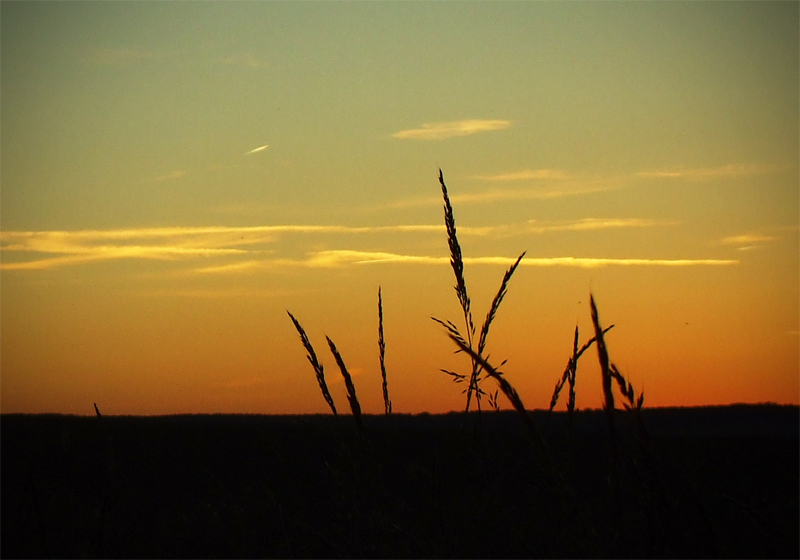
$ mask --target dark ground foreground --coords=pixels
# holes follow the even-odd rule
[[[796,557],[800,556],[798,407],[763,406],[644,410],[649,439],[642,440],[626,412],[617,413],[617,464],[613,460],[606,418],[600,410],[579,412],[570,436],[565,413],[532,415],[547,444],[543,450],[515,412],[474,414],[367,416],[364,438],[351,417],[310,416],[298,417],[251,416],[81,417],[50,415],[1,415],[2,455],[2,557],[621,557]]]

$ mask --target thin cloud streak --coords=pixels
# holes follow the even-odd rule
[[[13,262],[12,263],[4,262],[0,263],[0,270],[45,270],[64,266],[81,264],[101,260],[98,255],[79,255],[77,256],[58,257],[47,259],[41,259],[33,261]]]
[[[605,229],[634,228],[640,228],[675,225],[679,222],[673,221],[661,221],[646,219],[638,219],[634,218],[624,219],[608,219],[587,218],[574,221],[541,225],[534,221],[529,221],[530,226],[527,231],[533,233],[557,232],[562,231],[593,231]]]
[[[292,225],[238,226],[176,227],[102,230],[52,231],[0,231],[0,248],[4,251],[24,251],[66,253],[75,252],[76,244],[97,241],[119,241],[160,238],[168,239],[200,237],[202,242],[208,242],[208,237],[222,237],[226,244],[229,237],[240,236],[231,242],[238,245],[251,243],[245,236],[265,234],[297,233],[301,234],[324,233],[353,234],[387,232],[441,232],[446,228],[442,224],[411,224],[407,225],[373,226],[308,225]],[[539,222],[532,220],[522,224],[477,227],[460,225],[459,232],[476,235],[485,235],[496,231],[505,232],[512,228],[525,232],[601,229],[611,227],[647,227],[672,223],[644,219],[626,218],[601,219],[596,218],[585,218],[577,220],[562,222]],[[267,240],[275,239],[269,236]]]
[[[422,124],[420,128],[404,130],[394,133],[390,136],[400,139],[435,140],[440,140],[471,135],[475,133],[505,129],[511,127],[511,121],[507,120],[490,120],[472,119],[458,121],[426,123]]]
[[[0,241],[5,242],[39,239],[92,241],[90,240],[117,240],[186,237],[204,235],[227,234],[282,233],[358,233],[382,230],[408,230],[438,228],[441,226],[415,225],[393,226],[362,226],[356,227],[332,225],[269,225],[265,226],[231,226],[168,227],[156,228],[102,230],[52,231],[10,231],[0,232]]]
[[[165,297],[169,298],[176,297],[198,298],[213,299],[239,297],[244,297],[251,298],[255,297],[272,298],[291,296],[302,292],[295,290],[260,290],[235,288],[233,289],[196,289],[188,290],[172,289],[140,292],[142,296],[151,297]]]
[[[623,188],[627,179],[577,179],[571,176],[566,176],[558,179],[558,188],[536,188],[494,189],[471,193],[455,194],[450,197],[451,202],[462,204],[482,204],[520,200],[551,200],[569,197],[589,195],[612,191]],[[374,210],[440,206],[442,202],[441,196],[425,196],[398,200],[369,207]],[[474,177],[482,181],[484,177]],[[485,180],[494,180],[487,176]]]
[[[495,190],[476,193],[458,194],[450,197],[451,202],[456,202],[462,204],[480,204],[504,201],[523,200],[548,200],[609,191],[619,187],[611,187],[607,188],[599,187],[574,191],[562,190],[543,191],[539,190]],[[400,200],[371,207],[377,209],[400,209],[433,206],[439,206],[443,203],[441,197],[432,196]]]
[[[42,270],[60,267],[66,265],[81,264],[96,261],[124,259],[131,259],[171,260],[180,258],[199,257],[205,257],[241,254],[247,252],[239,249],[222,249],[152,246],[148,247],[138,246],[96,246],[92,247],[75,247],[70,251],[57,251],[71,254],[68,256],[20,262],[0,262],[0,270]]]
[[[477,176],[476,179],[487,181],[511,181],[539,179],[551,179],[558,180],[570,178],[570,175],[560,170],[546,169],[539,169],[537,170],[524,170],[510,173],[485,176]]]
[[[744,235],[729,236],[722,239],[720,243],[724,245],[739,245],[736,248],[737,251],[751,251],[760,249],[764,244],[774,242],[780,240],[781,238],[777,236],[758,234],[742,234]]]
[[[669,266],[673,267],[702,266],[721,266],[739,264],[739,260],[707,259],[643,259],[639,258],[629,259],[571,257],[555,257],[537,258],[523,258],[520,265],[529,266],[562,266],[584,268],[596,268],[608,266]],[[332,267],[353,264],[396,263],[450,265],[450,257],[439,257],[412,255],[405,255],[382,252],[369,252],[340,250],[338,251],[322,251],[313,254],[304,264],[314,267]],[[515,262],[517,258],[494,256],[467,258],[463,259],[466,264],[484,264],[508,266]]]
[[[256,245],[275,243],[281,234],[320,234],[353,235],[399,233],[444,234],[444,225],[413,224],[388,226],[340,226],[290,225],[231,227],[224,226],[153,228],[110,230],[0,232],[0,251],[5,254],[28,253],[60,256],[11,262],[6,257],[0,265],[0,270],[43,270],[95,261],[121,259],[141,259],[168,260],[228,256],[251,256],[248,261],[196,268],[192,273],[211,274],[241,273],[267,263],[271,266],[296,263],[296,261],[267,261],[253,260],[253,256],[274,251]],[[495,238],[568,231],[591,231],[613,228],[640,228],[664,226],[672,223],[645,219],[625,218],[607,219],[585,218],[579,220],[560,222],[528,222],[495,226],[459,226],[459,233],[464,236]],[[318,256],[310,265],[325,264],[325,256]],[[408,257],[413,261],[424,262],[433,257]],[[388,253],[382,258],[397,260],[396,256]]]
[[[385,232],[423,232],[442,231],[445,225],[348,226],[332,225],[267,225],[265,226],[232,226],[173,227],[104,230],[50,231],[8,231],[0,232],[0,243],[4,244],[0,249],[6,251],[71,252],[76,243],[89,243],[95,241],[124,241],[138,239],[143,240],[157,238],[169,239],[180,238],[201,238],[200,241],[207,242],[209,237],[221,238],[227,242],[230,238],[240,236],[230,242],[237,244],[247,244],[251,242],[247,237],[262,235],[272,236],[285,233],[311,234],[316,233],[334,233],[343,234]],[[275,237],[263,237],[259,240],[271,240]]]
[[[203,274],[223,274],[240,273],[246,270],[262,268],[287,267],[329,268],[353,265],[387,263],[434,265],[445,265],[450,263],[449,257],[444,256],[408,255],[385,252],[372,252],[349,250],[331,250],[312,253],[305,259],[269,259],[261,261],[248,261],[226,265],[193,269],[192,272]],[[556,266],[584,268],[597,268],[609,266],[658,266],[677,267],[700,266],[717,266],[738,264],[739,260],[727,259],[651,259],[635,258],[531,257],[523,260],[520,265],[527,266],[550,267]],[[160,258],[168,258],[176,256],[173,251],[146,251],[138,253],[127,251],[100,254],[83,254],[17,263],[2,263],[0,267],[4,270],[43,270],[68,265],[81,264],[94,261],[124,258]],[[496,265],[509,266],[515,262],[515,258],[498,256],[464,257],[465,264],[476,265]],[[219,251],[212,253],[199,251],[193,254],[207,256],[213,254],[220,255]],[[185,256],[191,252],[178,255]]]
[[[259,267],[262,261],[250,260],[237,263],[224,265],[198,268],[191,270],[195,273],[206,274],[220,274],[239,273],[252,270]]]
[[[678,178],[707,179],[723,177],[730,177],[771,174],[787,168],[785,167],[768,166],[753,164],[749,165],[741,164],[729,164],[723,166],[712,168],[676,169],[644,171],[636,173],[637,176],[651,178]]]
[[[371,227],[279,225],[275,226],[232,227],[217,226],[207,227],[180,227],[109,230],[0,232],[0,252],[5,253],[34,253],[63,255],[59,257],[12,262],[5,258],[0,264],[0,270],[42,270],[103,260],[124,259],[134,258],[164,260],[184,258],[251,254],[264,252],[243,249],[237,247],[274,242],[277,235],[288,233],[311,234],[360,234],[376,232],[420,232],[443,231],[445,226],[410,225]],[[210,267],[198,271],[207,273],[241,271],[246,265],[236,264],[227,269]]]
[[[721,243],[731,245],[746,245],[776,241],[780,239],[780,238],[776,236],[761,235],[743,234],[745,235],[730,236],[722,239]]]
[[[451,202],[465,204],[478,204],[502,201],[523,200],[546,200],[604,192],[617,189],[620,186],[599,186],[595,187],[585,188],[574,190],[564,190],[566,189],[548,191],[532,190],[498,190],[475,193],[461,194],[450,197]]]

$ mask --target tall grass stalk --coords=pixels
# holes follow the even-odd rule
[[[288,311],[287,312],[300,336],[303,345],[307,352],[307,358],[315,372],[317,380],[324,398],[335,416],[338,414],[332,397],[326,383],[323,366],[318,360],[315,352],[306,333],[297,319]]]
[[[621,537],[620,533],[621,527],[622,505],[619,462],[619,458],[617,446],[614,413],[614,400],[612,382],[613,376],[610,362],[596,305],[592,294],[590,294],[590,301],[591,315],[595,332],[596,344],[601,371],[604,399],[603,406],[608,424],[611,455],[610,454],[611,469],[609,481],[611,488],[612,509],[611,516],[613,531],[613,539],[615,544],[620,542]]]
[[[603,408],[605,412],[613,445],[615,436],[614,415],[614,399],[612,387],[612,377],[607,349],[603,335],[604,333],[599,321],[598,311],[593,297],[590,293],[590,301],[591,315],[595,332],[595,336],[598,356],[601,370],[603,395],[604,397]]]
[[[569,393],[567,407],[570,431],[572,430],[573,415],[576,403],[576,398],[575,385],[578,360],[596,341],[596,335],[588,341],[578,350],[579,334],[579,330],[577,324],[574,333],[573,348],[573,352],[563,373],[556,385],[550,403],[549,411],[552,412],[557,404],[560,393],[566,383],[569,385]],[[604,335],[614,327],[613,324],[602,331]]]
[[[526,252],[523,252],[517,259],[513,265],[506,271],[503,278],[499,289],[493,300],[489,311],[482,326],[479,339],[478,350],[477,354],[482,356],[485,349],[486,342],[491,324],[496,316],[497,311],[507,292],[508,283],[519,265]]]
[[[383,311],[382,302],[381,289],[379,286],[378,295],[378,316],[379,320],[378,327],[378,341],[383,395],[385,407],[385,412],[388,416],[392,411],[392,404],[389,398],[387,379],[387,375],[385,365],[385,344],[383,324]]]
[[[352,378],[346,367],[340,354],[332,340],[328,337],[326,337],[328,344],[337,364],[339,367],[345,382],[349,404],[353,415],[360,430],[364,433],[364,427],[361,416],[361,408],[356,393],[355,387],[353,383]]]
[[[573,414],[576,403],[575,383],[576,381],[577,365],[580,354],[584,350],[582,347],[581,352],[578,352],[579,330],[576,324],[573,343],[572,367],[568,368],[570,372],[568,381],[569,385],[569,391],[567,407],[568,411],[570,433],[572,434]],[[588,344],[585,348],[589,348]],[[551,404],[551,411],[552,409],[552,403]]]
[[[471,304],[467,291],[464,275],[464,264],[460,245],[458,241],[454,216],[443,175],[440,168],[439,177],[444,203],[444,215],[452,266],[456,280],[455,288],[464,316],[466,331],[466,336],[461,335],[457,327],[450,321],[446,322],[433,318],[447,330],[450,336],[463,343],[464,347],[474,350],[475,328],[471,311]],[[516,270],[525,253],[524,251],[505,273],[499,289],[493,300],[481,329],[478,342],[477,352],[469,352],[472,366],[467,389],[466,411],[469,411],[474,393],[478,409],[481,410],[481,396],[485,393],[479,388],[480,376],[482,367],[474,355],[483,356],[490,327],[507,292],[508,283]],[[441,370],[447,374],[452,376],[457,383],[465,380],[465,376],[446,370]]]
[[[471,311],[471,303],[467,291],[464,275],[464,265],[461,248],[457,238],[456,226],[452,207],[450,202],[446,185],[443,178],[443,172],[439,168],[439,180],[442,191],[444,208],[444,216],[450,252],[450,261],[456,280],[455,290],[464,316],[466,331],[466,337],[461,337],[467,343],[467,347],[472,349],[475,329]],[[478,369],[478,363],[472,358],[472,368],[467,393],[466,411],[469,411],[472,394],[476,387],[476,380]]]

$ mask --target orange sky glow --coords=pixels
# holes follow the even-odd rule
[[[389,391],[395,413],[463,411],[463,388],[439,370],[468,372],[469,364],[431,316],[464,326],[450,261],[437,173],[442,168],[452,202],[475,322],[480,328],[506,269],[526,250],[488,336],[487,352],[531,409],[545,409],[570,355],[576,324],[582,343],[593,335],[588,296],[597,301],[611,359],[652,407],[771,402],[800,405],[800,48],[798,3],[1,3],[0,8],[0,163],[0,408],[3,412],[93,414],[94,401],[105,414],[240,413],[296,414],[329,412],[287,310],[301,322],[322,361],[337,409],[347,409],[344,383],[324,338],[329,335],[343,355],[365,413],[384,412],[377,339],[377,291],[382,289]],[[578,362],[577,407],[600,408],[603,395],[594,347]]]

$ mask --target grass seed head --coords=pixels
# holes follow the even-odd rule
[[[353,383],[352,378],[347,369],[341,356],[332,340],[328,337],[326,337],[328,344],[337,364],[339,367],[345,382],[348,398],[352,413],[360,429],[363,431],[364,428],[361,417],[361,408],[356,393],[355,387]]]
[[[378,336],[379,353],[380,361],[380,366],[382,378],[382,386],[386,415],[391,414],[392,410],[392,405],[389,397],[387,379],[387,375],[385,365],[385,344],[383,324],[383,311],[382,302],[381,289],[379,286],[378,295],[378,315],[379,319]]]
[[[335,416],[338,414],[332,397],[325,381],[323,365],[318,360],[315,352],[305,331],[297,319],[288,311],[287,312],[300,336],[303,345],[307,352],[307,358],[315,372],[317,380],[324,398]]]
[[[455,274],[456,282],[455,289],[470,331],[474,333],[474,326],[472,322],[469,298],[464,277],[464,265],[461,248],[457,238],[456,226],[452,207],[451,205],[441,169],[439,171],[439,180],[443,194],[445,222],[451,259],[451,265]]]

